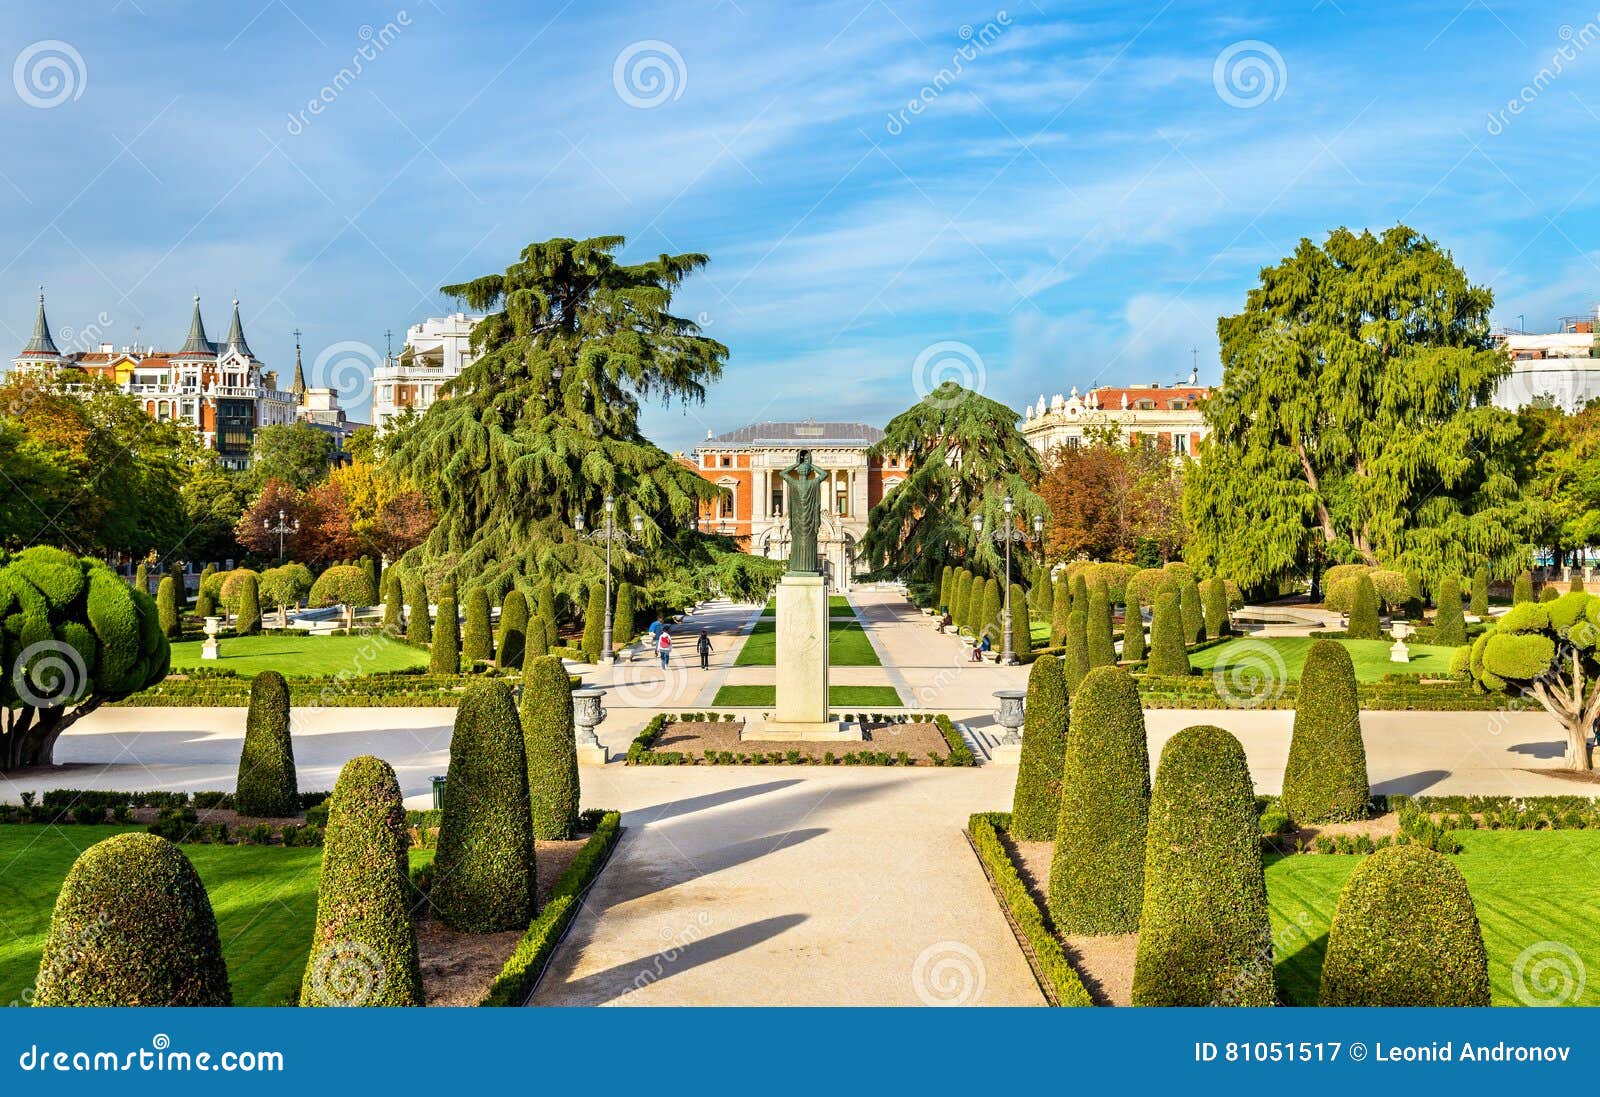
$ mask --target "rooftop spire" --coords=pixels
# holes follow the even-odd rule
[[[39,294],[39,304],[36,320],[31,338],[22,351],[23,355],[36,354],[60,357],[60,353],[50,333],[45,310],[43,287]]]
[[[235,349],[247,358],[254,358],[253,354],[248,346],[243,333],[239,310],[239,301],[235,298],[232,303],[233,307],[231,326],[225,343],[229,349]]]
[[[294,333],[296,339],[295,350],[295,369],[291,392],[303,398],[307,388],[304,376],[301,358],[300,333],[297,329]]]
[[[200,298],[198,294],[194,298],[194,309],[191,324],[187,338],[179,354],[215,354],[215,349],[206,336],[200,309]]]

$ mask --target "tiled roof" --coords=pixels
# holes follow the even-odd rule
[[[817,422],[809,419],[797,422],[761,422],[709,438],[699,445],[701,449],[717,449],[768,446],[828,446],[868,447],[877,443],[885,436],[882,430],[868,424],[853,422]]]

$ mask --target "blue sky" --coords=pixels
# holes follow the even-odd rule
[[[1259,268],[1332,227],[1409,224],[1446,244],[1473,279],[1494,288],[1497,323],[1543,328],[1599,298],[1600,4],[1305,0],[1220,4],[759,3],[751,0],[632,4],[428,2],[83,0],[51,5],[4,0],[0,44],[14,80],[1,96],[0,339],[21,347],[43,282],[56,328],[175,346],[198,291],[217,335],[237,294],[255,352],[287,373],[298,326],[310,365],[337,343],[384,347],[384,333],[451,308],[435,287],[504,267],[529,240],[620,232],[633,255],[702,250],[712,264],[681,293],[681,307],[733,350],[726,373],[703,407],[652,409],[645,428],[670,449],[762,417],[858,418],[881,424],[943,375],[969,380],[1012,407],[1073,386],[1182,379],[1197,347],[1202,380],[1217,380],[1215,318],[1238,309]],[[359,76],[340,78],[365,43]]]

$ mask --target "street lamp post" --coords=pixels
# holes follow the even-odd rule
[[[287,521],[284,510],[279,509],[277,513],[278,522],[275,527],[268,518],[263,521],[264,530],[269,533],[277,533],[279,541],[278,562],[279,566],[283,566],[285,553],[285,535],[290,532],[298,532],[300,528],[300,522],[297,517],[292,522]]]
[[[579,537],[587,540],[604,542],[606,550],[605,591],[605,606],[601,661],[608,663],[616,661],[613,645],[612,554],[612,545],[617,542],[637,542],[643,538],[643,518],[637,511],[632,515],[631,530],[619,530],[614,526],[615,497],[608,493],[604,499],[604,524],[601,528],[586,532],[584,516],[580,513],[574,516],[574,527]]]
[[[1002,617],[1002,641],[1003,649],[999,661],[1003,665],[1014,666],[1022,662],[1012,646],[1012,621],[1010,572],[1011,566],[1011,547],[1013,543],[1029,545],[1042,536],[1044,521],[1043,515],[1035,515],[1032,521],[1033,533],[1031,537],[1025,529],[1015,528],[1011,522],[1015,504],[1009,492],[1003,499],[1005,522],[1003,528],[990,531],[987,535],[995,544],[1004,544],[1005,558],[1004,583],[1005,587]],[[984,518],[980,512],[972,516],[972,527],[977,537],[984,537]]]

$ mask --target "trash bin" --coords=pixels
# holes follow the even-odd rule
[[[446,778],[443,776],[436,775],[431,777],[432,791],[432,799],[433,809],[437,810],[441,810],[443,806],[443,799],[445,782]]]

